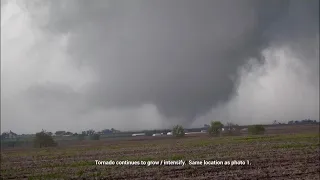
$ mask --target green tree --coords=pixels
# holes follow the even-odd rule
[[[214,136],[218,136],[222,130],[222,129],[224,125],[219,121],[212,121],[208,130],[209,135]]]
[[[264,125],[252,125],[248,127],[248,130],[249,134],[253,135],[264,134],[265,130],[266,129],[262,126]]]
[[[78,134],[77,136],[78,140],[82,141],[83,140],[84,140],[86,135],[84,134]]]
[[[100,135],[98,134],[92,134],[90,137],[91,140],[100,140]]]
[[[172,134],[177,137],[183,137],[185,134],[184,129],[181,125],[177,125],[173,127]]]
[[[155,132],[151,130],[147,130],[143,132],[147,135],[145,136],[152,136],[154,133]]]
[[[52,147],[57,146],[57,143],[53,140],[52,136],[48,135],[46,131],[42,130],[41,132],[36,133],[36,135],[34,141],[34,146],[37,147],[41,147],[39,148],[46,147]]]
[[[82,131],[82,135],[85,136],[87,136],[87,132],[86,131]]]
[[[96,132],[92,129],[86,131],[87,135],[94,135],[95,133]]]

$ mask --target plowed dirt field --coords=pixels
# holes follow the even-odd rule
[[[122,141],[108,141],[86,142],[85,145],[77,144],[60,147],[41,149],[10,149],[2,150],[1,155],[1,179],[121,179],[125,180],[130,179],[188,179],[192,180],[205,179],[319,179],[320,166],[319,161],[319,132],[300,132],[297,134],[279,134],[256,136],[218,137],[213,138],[206,136],[179,138],[148,139],[141,141],[124,140]],[[113,160],[115,163],[122,160],[135,161],[155,161],[168,160],[175,161],[182,160],[187,164],[174,166],[160,165],[141,165],[137,166],[121,165],[96,165],[95,160],[104,161]],[[234,160],[243,161],[246,165],[192,165],[188,164],[189,160],[208,161],[227,161],[231,162]]]

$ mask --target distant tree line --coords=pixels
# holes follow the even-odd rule
[[[106,135],[114,134],[115,133],[119,133],[120,131],[113,128],[109,129],[105,129],[101,131],[97,132],[92,129],[86,130],[81,132],[81,135],[86,136],[91,136],[95,134]],[[65,131],[59,130],[54,133],[55,136],[77,136],[80,134],[76,133],[73,133],[69,131]],[[52,135],[54,134],[50,132],[46,132],[47,134]]]
[[[43,130],[35,134],[27,135],[19,135],[11,131],[7,132],[3,132],[0,136],[0,140],[1,139],[6,141],[1,144],[6,143],[6,146],[13,147],[21,145],[21,143],[28,144],[27,140],[23,139],[25,137],[32,137],[35,139],[34,143],[36,147],[48,147],[57,145],[54,140],[52,136],[76,136],[80,140],[86,140],[84,139],[93,140],[99,140],[101,135],[120,136],[130,136],[132,132],[121,132],[113,128],[110,129],[106,129],[97,132],[92,129],[87,130],[80,133],[73,133],[69,131],[65,131],[59,130],[54,133]],[[174,126],[172,129],[158,130],[145,130],[136,133],[145,133],[146,136],[161,135],[165,135],[170,132],[172,136],[180,137],[184,137],[186,133],[199,132],[200,130],[203,132],[207,132],[209,136],[240,135],[240,131],[247,131],[250,135],[260,134],[264,134],[265,130],[264,125],[251,125],[246,128],[240,129],[241,126],[231,123],[223,124],[219,121],[213,121],[208,124],[204,124],[204,126],[200,128],[184,129],[183,126],[179,125]],[[290,120],[287,124],[318,124],[319,122],[315,120],[307,119],[302,120]],[[270,124],[285,124],[287,123],[280,123],[275,120]],[[23,137],[22,139],[19,137]]]
[[[290,124],[315,124],[320,123],[315,120],[306,119],[304,120],[292,120],[287,123]]]
[[[238,124],[228,123],[225,125],[219,121],[211,121],[210,125],[206,124],[204,125],[204,129],[206,129],[201,131],[209,133],[207,134],[213,137],[222,136],[236,136],[241,134],[240,131],[241,130],[239,125]],[[264,134],[265,133],[265,129],[263,125],[251,125],[249,126],[248,126],[247,130],[249,134],[254,135]],[[174,126],[172,131],[174,136],[178,137],[182,137],[185,135],[185,131],[183,127],[181,125],[178,125]]]

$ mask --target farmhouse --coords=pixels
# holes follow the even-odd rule
[[[9,139],[13,139],[18,137],[18,135],[10,130],[11,131],[2,133],[2,138]]]

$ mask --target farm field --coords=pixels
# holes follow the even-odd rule
[[[105,140],[95,141],[90,141],[52,148],[32,149],[22,149],[16,148],[2,150],[1,155],[1,179],[124,179],[236,179],[319,179],[320,164],[319,161],[319,130],[308,131],[300,131],[294,134],[272,133],[260,136],[209,137],[204,135],[180,138],[158,138],[134,139],[134,138],[116,141]],[[241,160],[245,162],[249,161],[251,165],[201,165],[197,166],[193,165],[167,166],[162,165],[138,166],[116,165],[112,166],[104,165],[95,165],[95,160],[107,161],[112,160],[116,161],[125,160],[133,161],[190,160],[215,160],[224,161]]]

